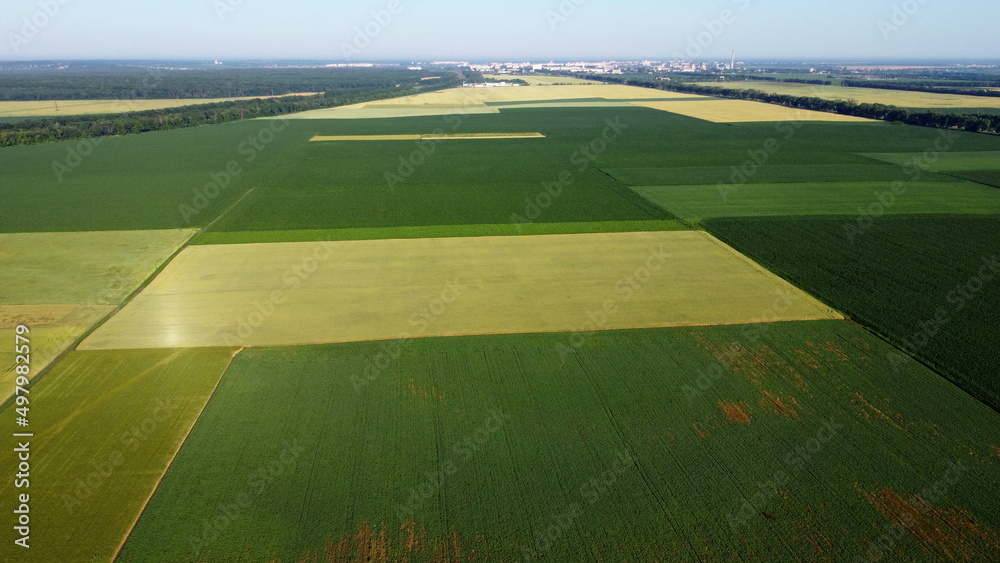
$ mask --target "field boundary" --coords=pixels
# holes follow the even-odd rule
[[[229,362],[226,366],[201,409],[196,417],[194,417],[191,425],[168,462],[165,468],[157,480],[152,490],[142,505],[142,508],[130,526],[127,531],[115,552],[111,561],[117,560],[139,521],[145,513],[148,507],[150,502],[162,483],[163,479],[169,471],[177,456],[188,440],[198,422],[203,415],[205,410],[215,397],[222,380],[228,372],[236,357],[246,348],[241,348],[237,349],[233,348],[234,351]]]

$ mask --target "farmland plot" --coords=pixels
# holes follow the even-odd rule
[[[828,215],[843,215],[860,214],[871,209],[881,210],[881,214],[899,215],[906,214],[1000,214],[1000,193],[989,187],[969,182],[883,182],[751,184],[741,185],[648,186],[632,188],[637,192],[675,215],[685,218]],[[891,198],[893,204],[885,205]]]
[[[0,301],[0,305],[69,304],[111,305],[120,303],[129,295],[167,259],[195,234],[195,230],[169,230],[167,231],[0,234]]]
[[[80,349],[97,349],[224,346],[274,346],[440,336],[722,324],[834,318],[839,315],[701,231],[632,233],[202,246],[189,247],[131,303],[89,337]]]
[[[924,360],[973,396],[1000,411],[1000,388],[995,371],[1000,362],[1000,350],[994,343],[995,326],[1000,325],[1000,267],[997,263],[1000,235],[996,217],[923,217],[884,217],[867,225],[856,217],[828,218],[710,220],[705,224],[709,230],[775,272],[861,322],[888,336],[898,347]]]
[[[119,561],[402,560],[720,560],[738,556],[747,560],[852,560],[862,557],[920,561],[954,557],[986,561],[1000,556],[996,451],[1000,434],[991,411],[910,359],[895,366],[885,358],[892,348],[857,326],[843,320],[736,327],[681,328],[600,333],[580,341],[567,334],[425,339],[406,344],[366,343],[300,348],[247,350],[237,358],[125,546]],[[901,512],[911,515],[916,526],[893,533]]]
[[[25,562],[80,561],[112,560],[230,362],[233,349],[204,349],[193,351],[75,352],[31,388],[30,429],[35,435],[31,440],[30,503],[32,524],[29,551],[5,541],[0,551],[0,560]],[[0,482],[0,495],[9,500],[26,490],[14,488],[14,480]],[[4,450],[10,452],[17,446],[8,433],[2,440]],[[3,418],[14,421],[13,407],[8,407]]]

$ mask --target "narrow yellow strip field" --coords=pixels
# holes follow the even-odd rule
[[[400,141],[423,140],[477,140],[545,138],[543,134],[535,132],[529,133],[487,133],[450,135],[446,134],[402,135],[361,135],[329,136],[317,135],[310,139],[311,142],[352,141]]]
[[[189,247],[138,297],[82,343],[80,350],[220,346],[276,346],[460,335],[582,331],[840,318],[836,313],[704,232],[669,232],[232,245]]]

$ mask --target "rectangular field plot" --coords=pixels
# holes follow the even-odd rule
[[[996,327],[1000,325],[1000,230],[997,217],[882,217],[865,230],[858,218],[744,219],[722,219],[705,222],[710,231],[775,272],[892,340],[896,345],[922,359],[967,392],[1000,412],[1000,380],[996,377],[1000,359],[1000,347],[995,345]]]
[[[129,231],[113,232],[0,234],[0,305],[55,304],[117,305],[129,295],[167,259],[195,234],[196,230],[169,230],[165,231]]]
[[[826,215],[860,215],[861,211],[880,210],[880,214],[1000,214],[1000,193],[989,187],[969,182],[946,182],[916,182],[904,183],[905,193],[893,196],[890,191],[893,184],[886,182],[755,184],[737,185],[653,186],[632,188],[638,193],[677,216],[685,218]],[[889,200],[889,195],[895,198],[890,206],[883,202]]]
[[[31,441],[30,490],[15,489],[13,479],[0,482],[0,495],[13,502],[16,493],[30,493],[31,550],[24,550],[9,543],[0,549],[0,558],[6,561],[35,562],[112,560],[211,395],[234,354],[230,349],[204,349],[195,351],[74,352],[31,389],[30,425],[27,429],[35,434]],[[5,452],[13,452],[17,444],[8,432],[1,441]],[[12,406],[1,414],[11,422],[16,417]]]
[[[244,351],[237,357],[124,547],[119,561],[655,561],[725,561],[737,554],[746,561],[945,560],[990,561],[1000,557],[999,430],[994,413],[913,360],[894,365],[888,358],[894,349],[851,322],[829,321],[730,327],[681,328],[598,333],[579,341],[569,334],[496,336]],[[914,518],[912,529],[897,532],[891,545],[877,543],[899,523],[901,509]],[[927,492],[946,481],[947,494]]]
[[[928,158],[922,153],[874,153],[863,155],[871,158],[901,165],[910,165],[915,168],[931,170],[937,172],[979,170],[991,170],[1000,168],[1000,151],[984,151],[980,152],[955,152],[935,153],[933,158]]]
[[[631,103],[634,105],[682,115],[717,123],[772,122],[808,121],[839,122],[872,122],[867,119],[824,112],[819,112],[744,100],[726,100],[720,99],[707,102],[702,100],[659,102],[637,101]]]
[[[131,303],[86,340],[80,349],[94,349],[226,346],[272,346],[456,335],[580,331],[661,326],[731,324],[767,321],[835,318],[839,315],[701,231],[666,232],[205,246],[189,247]]]
[[[911,180],[913,175],[907,175],[902,167],[889,165],[835,164],[801,165],[774,165],[758,166],[754,164],[744,170],[739,166],[646,168],[604,169],[614,178],[630,186],[648,186],[750,183],[757,184],[823,182],[881,181]],[[943,175],[924,173],[923,180],[952,181],[951,177]]]

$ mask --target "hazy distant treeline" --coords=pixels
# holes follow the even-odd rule
[[[398,84],[409,84],[431,75],[427,72],[402,69],[310,68],[300,69],[161,70],[104,72],[60,72],[0,74],[0,101],[95,100],[187,99],[268,96],[307,92],[325,92],[335,88],[343,90],[365,90],[391,88]]]

